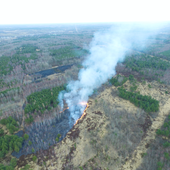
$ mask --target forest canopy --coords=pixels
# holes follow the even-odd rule
[[[65,86],[58,86],[56,87],[55,87],[51,89],[45,89],[41,91],[33,93],[27,97],[28,104],[26,105],[25,109],[25,113],[30,113],[37,112],[44,113],[45,109],[50,110],[52,109],[53,106],[53,108],[57,107],[57,106],[59,102],[57,101],[59,92],[63,90],[65,90]]]
[[[6,125],[7,128],[12,135],[14,132],[19,130],[19,126],[15,119],[14,119],[10,116],[7,118],[1,119],[0,122],[2,125]]]
[[[167,62],[157,57],[154,57],[142,55],[141,56],[137,57],[139,56],[127,57],[124,62],[126,65],[126,66],[130,68],[134,71],[139,71],[145,68],[150,68],[154,69],[167,70],[169,67],[170,69],[170,63]]]
[[[81,47],[73,46],[65,46],[65,47],[57,49],[52,49],[48,51],[50,51],[50,55],[52,56],[56,59],[72,58],[76,57],[80,57],[84,55],[88,54],[88,50],[82,49]]]
[[[2,158],[10,151],[14,151],[19,152],[20,148],[22,147],[23,139],[22,137],[19,137],[15,135],[8,136],[10,135],[6,135],[1,137],[0,138],[0,158]]]
[[[16,49],[17,53],[16,51],[16,54],[22,54],[29,53],[33,53],[37,51],[35,50],[39,48],[38,47],[32,44],[23,44],[21,47]]]
[[[121,76],[119,75],[114,78],[112,77],[109,81],[112,85],[116,86],[120,86],[124,84],[127,80],[127,79],[129,79],[124,76]]]
[[[119,96],[124,99],[128,100],[136,106],[141,108],[145,110],[147,112],[157,112],[159,109],[159,101],[158,101],[154,99],[150,96],[146,96],[146,95],[144,96],[138,93],[132,92],[130,92],[126,90],[122,87],[120,87],[118,88],[119,92]]]

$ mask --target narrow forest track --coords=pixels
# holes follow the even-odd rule
[[[154,140],[156,136],[156,130],[161,128],[166,118],[170,111],[170,99],[168,99],[166,103],[164,105],[160,106],[160,110],[158,116],[157,116],[152,123],[151,127],[149,129],[145,138],[141,141],[139,145],[133,153],[132,156],[132,158],[130,159],[127,158],[127,160],[125,164],[118,170],[135,170],[139,167],[142,162],[142,154],[147,152],[147,150],[149,146]]]

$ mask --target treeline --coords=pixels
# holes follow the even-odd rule
[[[158,101],[154,99],[149,96],[144,95],[146,96],[144,96],[138,93],[126,91],[123,87],[120,87],[118,88],[119,92],[119,96],[124,99],[128,100],[136,106],[141,108],[145,110],[147,112],[155,112],[159,110],[159,101]]]
[[[160,57],[170,61],[170,50],[166,51],[164,51],[156,55],[160,56]]]
[[[25,63],[28,63],[30,59],[31,60],[35,60],[38,59],[38,55],[35,53],[37,53],[36,49],[38,49],[38,47],[31,44],[24,44],[26,45],[22,45],[21,48],[17,48],[15,54],[11,56],[4,56],[0,57],[0,76],[9,74],[13,69],[14,66],[21,65],[24,70],[25,68]],[[24,55],[28,53],[31,53],[30,57],[26,57],[28,56]]]
[[[13,88],[7,89],[3,91],[0,92],[0,97],[6,96],[7,95],[11,93],[19,93],[20,92],[20,88],[18,86],[17,88]]]
[[[25,123],[27,124],[31,124],[34,120],[34,119],[32,115],[29,115],[29,117],[25,119]]]
[[[7,129],[9,130],[10,134],[13,134],[14,132],[19,130],[19,126],[17,122],[14,120],[16,119],[14,119],[10,116],[7,118],[1,119],[0,122],[2,125],[6,125]]]
[[[53,110],[51,109],[57,107],[57,106],[59,102],[57,101],[59,92],[63,90],[65,90],[65,86],[58,86],[56,87],[55,87],[51,89],[45,89],[38,92],[33,93],[27,97],[27,101],[28,103],[25,108],[25,113],[31,113],[35,112],[37,113],[39,112],[43,114],[46,109],[49,111],[49,110]]]
[[[9,87],[17,84],[17,80],[15,79],[12,81],[5,83],[3,79],[0,79],[0,89],[4,87]]]
[[[7,56],[3,56],[1,57],[0,58],[0,76],[5,75],[6,75],[12,71],[13,67],[9,64],[10,59],[11,58]]]
[[[21,137],[16,136],[18,135],[4,135],[4,130],[2,129],[0,129],[0,159],[3,159],[9,152],[13,152],[13,151],[17,152],[21,149],[23,142],[24,139]],[[10,115],[9,117],[1,120],[0,121],[1,124],[6,125],[7,128],[11,134],[12,134],[19,129],[19,126],[15,120]],[[6,165],[0,164],[0,170],[14,170],[17,164],[17,160],[14,158],[12,158],[9,164],[10,165]]]
[[[21,149],[23,142],[24,139],[21,137],[16,136],[18,135],[13,135],[14,133],[15,132],[19,130],[19,124],[15,121],[17,120],[13,119],[10,115],[8,118],[5,118],[0,120],[0,124],[5,125],[6,127],[12,135],[7,135],[5,134],[4,136],[4,130],[2,129],[0,129],[0,158],[6,157],[4,156],[10,152],[14,152],[13,151],[17,152]],[[3,167],[2,163],[0,166],[1,167]]]
[[[31,57],[27,57],[23,55],[22,56],[17,54],[16,54],[12,56],[10,61],[12,62],[12,65],[21,65],[22,69],[25,70],[25,64],[30,62],[28,61],[30,60],[34,60],[38,59],[38,55],[35,53],[33,53],[29,56]]]
[[[4,130],[2,129],[0,129],[0,158],[4,158],[9,152],[13,152],[14,151],[19,152],[20,148],[21,150],[22,144],[24,139],[21,137],[16,136],[18,135],[4,135]],[[17,132],[19,128],[18,128],[19,126],[15,120],[10,116],[9,117],[1,120],[0,123],[6,126],[10,133],[13,134],[16,130]],[[12,158],[9,165],[6,165],[0,164],[0,169],[3,170],[14,170],[14,169],[17,164],[17,162],[15,158]]]
[[[162,135],[163,136],[170,137],[170,114],[168,117],[168,121],[164,123],[162,129],[164,130],[159,129],[156,131],[157,135]],[[169,144],[167,143],[166,143],[162,145],[166,146],[164,147],[170,146],[170,142]]]
[[[138,71],[138,72],[145,68],[157,69],[164,70],[168,70],[166,69],[170,68],[170,63],[167,62],[160,59],[161,58],[155,57],[154,57],[142,55],[143,56],[139,56],[127,57],[124,62],[128,68],[130,68],[134,71]]]
[[[3,79],[0,79],[0,89],[4,87],[5,85],[6,87],[6,84]]]
[[[65,46],[65,47],[57,49],[49,50],[50,51],[50,55],[54,57],[56,59],[62,59],[69,58],[80,57],[84,55],[88,54],[88,50],[83,49],[79,47],[73,46]]]
[[[109,81],[112,85],[116,86],[120,86],[124,84],[127,80],[127,79],[129,79],[124,76],[121,76],[119,75],[114,78],[112,77]]]
[[[17,160],[14,158],[12,158],[9,165],[6,165],[0,164],[0,170],[14,170],[14,168],[15,168],[17,164]]]
[[[0,103],[4,103],[4,104],[8,102],[9,101],[18,101],[18,96],[21,94],[22,90],[21,88],[17,87],[18,88],[13,88],[7,89],[3,91],[0,92]]]
[[[16,42],[29,41],[36,41],[42,38],[52,38],[56,36],[52,35],[44,34],[45,35],[40,35],[28,36],[24,37],[26,36],[22,37],[19,37],[13,41]]]
[[[16,49],[16,54],[22,54],[29,53],[33,53],[37,51],[35,50],[39,48],[38,47],[32,44],[25,44],[23,45],[19,48]]]
[[[1,137],[0,138],[0,158],[3,158],[10,150],[11,152],[14,151],[19,152],[20,148],[22,147],[23,139],[22,137],[19,137],[15,135],[8,136],[10,135],[6,135]]]

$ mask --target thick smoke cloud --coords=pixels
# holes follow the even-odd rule
[[[103,31],[95,33],[92,41],[89,46],[90,54],[85,60],[82,64],[84,68],[80,70],[77,81],[70,81],[67,87],[70,90],[64,94],[64,99],[68,105],[70,109],[72,118],[76,121],[82,113],[84,108],[80,107],[81,111],[80,112],[76,111],[78,103],[88,101],[89,96],[92,95],[94,89],[98,88],[110,78],[116,74],[115,68],[118,62],[124,61],[125,56],[130,50],[134,45],[138,45],[138,47],[144,48],[148,41],[148,38],[157,34],[162,26],[163,25],[157,24],[153,24],[155,25],[149,24],[119,24],[114,26],[108,30]],[[61,97],[60,100],[61,102]]]

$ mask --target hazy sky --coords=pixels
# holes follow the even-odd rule
[[[94,22],[106,22],[129,21],[170,21],[170,13],[168,0],[0,0],[0,24],[27,24],[50,23],[71,23]]]

